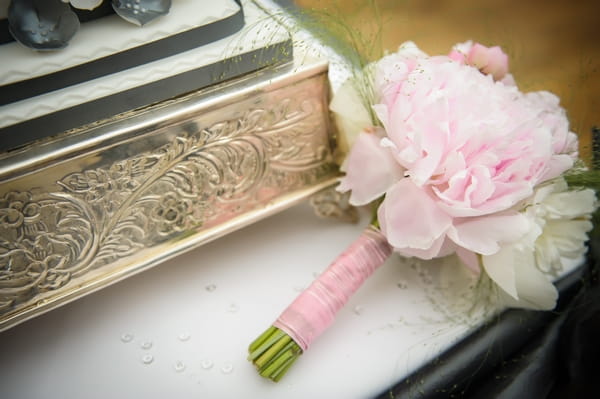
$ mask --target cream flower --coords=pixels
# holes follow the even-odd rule
[[[345,157],[354,143],[360,132],[373,125],[370,115],[359,93],[358,82],[352,78],[347,80],[342,84],[333,97],[330,105],[330,109],[333,113],[337,128],[338,138],[337,136],[338,164],[342,164]]]
[[[590,189],[569,191],[565,180],[560,178],[536,189],[535,193],[525,204],[523,213],[530,222],[529,231],[521,241],[503,247],[495,254],[482,257],[483,268],[491,279],[502,289],[504,302],[509,306],[546,310],[554,308],[558,294],[550,279],[563,270],[565,259],[578,260],[586,251],[587,234],[592,228],[590,217],[596,207],[595,193]]]

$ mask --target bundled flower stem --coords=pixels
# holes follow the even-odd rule
[[[252,361],[257,368],[261,376],[268,378],[276,382],[279,381],[295,361],[303,352],[299,345],[291,339],[291,337],[277,327],[271,326],[254,341],[250,344],[248,360]]]
[[[392,252],[392,248],[379,230],[372,224],[320,275],[280,316],[274,324],[270,327],[249,346],[249,360],[253,362],[262,376],[277,381],[284,375],[294,362],[310,345],[334,320],[336,314],[348,301],[350,297],[375,270],[385,262]]]

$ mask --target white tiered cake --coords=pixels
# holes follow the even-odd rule
[[[172,2],[171,12],[139,28],[113,14],[85,23],[66,48],[50,52],[38,52],[14,42],[0,45],[3,62],[0,79],[0,178],[0,330],[50,310],[283,209],[332,184],[338,175],[327,111],[327,63],[321,60],[293,60],[292,40],[286,29],[253,1],[224,0],[208,7],[199,1],[181,0]],[[43,0],[18,0],[29,3]]]
[[[113,14],[82,23],[80,28],[66,48],[53,51],[35,51],[14,41],[0,44],[2,63],[0,70],[0,152],[22,146],[34,140],[54,135],[125,112],[206,87],[269,65],[290,61],[291,51],[274,50],[278,45],[290,49],[289,37],[281,32],[260,32],[263,16],[253,7],[243,7],[238,0],[223,0],[210,5],[192,0],[178,0],[173,2],[169,13],[141,27],[136,26]],[[3,0],[0,4],[0,28],[7,30],[6,11],[10,2]],[[8,32],[3,32],[5,38],[10,37]]]

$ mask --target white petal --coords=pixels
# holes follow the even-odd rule
[[[558,297],[558,293],[555,287],[542,272],[537,269],[533,261],[526,264],[520,264],[516,271],[517,290],[519,294],[519,298],[518,307],[543,310],[552,310],[556,305],[556,301]]]
[[[579,217],[593,213],[596,207],[596,200],[594,191],[590,189],[583,190],[574,190],[551,194],[544,200],[544,205],[551,213],[554,218],[574,218]]]
[[[347,154],[359,133],[366,128],[373,125],[371,118],[355,85],[354,79],[347,79],[334,95],[331,101],[330,106],[331,111],[333,111],[339,134],[338,139],[338,148],[341,154]]]
[[[517,288],[515,279],[516,253],[513,245],[509,245],[492,255],[482,257],[483,268],[491,279],[504,291],[516,300],[518,300]]]
[[[527,257],[527,261],[519,263],[515,268],[516,276],[516,284],[518,295],[518,300],[507,297],[505,302],[506,306],[539,310],[552,310],[556,305],[556,301],[558,298],[558,293],[555,287],[542,272],[538,270],[532,257]]]
[[[388,108],[386,105],[382,104],[376,104],[372,106],[372,108],[378,119],[381,123],[384,128],[385,129],[389,131],[390,130],[389,121],[389,113]]]
[[[555,307],[558,296],[557,290],[544,274],[537,269],[533,250],[519,245],[511,245],[504,248],[496,254],[482,257],[484,269],[490,278],[507,294],[502,298],[505,306],[543,310],[549,310]]]
[[[418,48],[418,47],[414,42],[410,41],[405,41],[400,45],[398,49],[398,53],[404,57],[409,58],[426,58],[428,55],[424,52]]]

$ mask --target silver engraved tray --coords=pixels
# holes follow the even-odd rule
[[[315,61],[301,66],[281,66],[198,92],[99,122],[47,141],[35,143],[18,151],[0,154],[0,330],[4,329],[155,265],[174,256],[283,209],[334,183],[339,173],[333,159],[334,142],[331,135],[327,106],[327,63]]]

